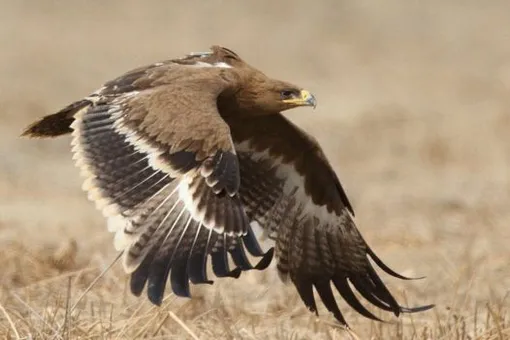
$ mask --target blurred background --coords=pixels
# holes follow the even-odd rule
[[[311,90],[319,100],[317,110],[297,109],[285,115],[318,138],[353,203],[360,230],[384,262],[405,275],[428,277],[422,281],[404,282],[382,276],[397,296],[412,305],[436,303],[436,309],[389,325],[370,323],[341,305],[348,321],[361,338],[400,338],[465,339],[505,339],[510,338],[509,313],[510,261],[510,33],[508,1],[441,0],[417,1],[396,0],[326,1],[105,1],[1,1],[0,6],[0,268],[0,307],[0,333],[24,336],[53,334],[65,316],[65,291],[76,297],[116,255],[101,215],[81,190],[81,180],[71,158],[69,137],[53,140],[30,140],[18,138],[26,124],[98,89],[102,83],[132,68],[210,48],[214,43],[226,46],[271,77],[287,80]],[[170,299],[165,310],[171,310],[200,338],[264,339],[269,338],[342,339],[348,335],[326,321],[317,323],[300,303],[294,289],[279,283],[272,273],[250,273],[239,280],[218,280],[214,286],[197,289],[196,300]],[[89,339],[107,334],[124,338],[159,336],[184,338],[193,336],[160,310],[151,309],[149,304],[126,293],[127,277],[118,265],[86,296],[81,314],[73,319],[73,333],[82,324]],[[102,317],[109,318],[110,328],[97,326]],[[143,306],[135,318],[132,310],[137,303]],[[105,309],[110,316],[93,311]],[[331,319],[321,310],[321,319]]]

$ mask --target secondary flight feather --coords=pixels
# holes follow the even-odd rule
[[[306,307],[317,313],[313,287],[326,307],[340,323],[347,325],[336,303],[334,289],[353,308],[366,317],[379,320],[357,299],[354,290],[375,306],[394,313],[423,311],[432,306],[409,308],[400,306],[376,273],[369,259],[390,275],[405,279],[385,265],[368,246],[355,225],[353,209],[336,175],[315,139],[286,119],[280,112],[300,106],[316,106],[316,99],[310,92],[296,85],[271,78],[248,64],[232,51],[221,46],[213,46],[210,52],[197,53],[135,69],[107,83],[87,97],[35,122],[23,134],[32,137],[54,137],[71,133],[74,158],[85,180],[83,187],[106,217],[109,230],[115,233],[115,248],[123,252],[123,267],[131,276],[131,291],[139,296],[145,288],[150,302],[161,304],[168,280],[175,295],[190,296],[188,284],[212,283],[205,270],[210,259],[215,277],[238,277],[242,271],[266,268],[275,256],[278,271],[283,280],[291,279]],[[255,223],[259,224],[274,243],[274,248],[263,252],[251,227]],[[251,264],[247,253],[258,259],[258,263]],[[229,257],[235,265],[231,269]]]

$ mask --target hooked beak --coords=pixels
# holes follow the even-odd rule
[[[296,106],[311,106],[315,109],[317,103],[316,99],[313,94],[306,90],[301,90],[300,92],[300,96],[292,99],[287,99],[282,102],[292,104]]]

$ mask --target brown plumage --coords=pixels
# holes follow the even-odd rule
[[[72,132],[74,157],[85,178],[84,189],[108,219],[109,230],[115,232],[115,247],[124,252],[124,267],[131,275],[131,291],[138,296],[147,284],[148,298],[155,304],[161,304],[168,275],[174,294],[189,297],[189,283],[211,283],[206,274],[206,263],[210,256],[214,275],[237,277],[243,270],[266,269],[275,254],[279,273],[283,279],[290,278],[308,309],[317,312],[313,291],[314,286],[325,305],[338,321],[346,325],[334,298],[332,285],[351,306],[366,317],[378,319],[360,303],[351,286],[375,306],[395,314],[425,310],[432,306],[411,309],[400,306],[386,288],[369,262],[369,258],[390,275],[405,279],[385,265],[368,246],[353,223],[353,210],[339,181],[317,142],[282,116],[280,112],[299,106],[316,106],[315,98],[309,92],[289,83],[270,78],[246,63],[233,51],[214,45],[211,52],[198,53],[136,69],[108,82],[95,93],[29,126],[23,135],[35,137],[52,137]],[[252,227],[261,226],[276,245],[265,253],[261,250]],[[247,259],[246,249],[252,255],[261,259],[254,267]],[[236,265],[232,270],[228,263],[229,255]]]

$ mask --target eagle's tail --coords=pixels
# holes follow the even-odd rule
[[[77,112],[92,104],[91,99],[82,99],[71,104],[56,113],[44,117],[28,126],[24,131],[21,136],[36,137],[42,138],[55,137],[70,133],[72,132],[71,125],[74,120],[74,117]]]

